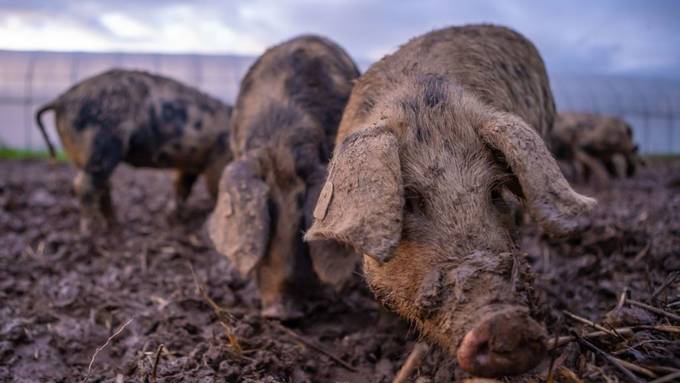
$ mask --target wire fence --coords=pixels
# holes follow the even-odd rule
[[[551,84],[559,111],[567,111],[584,112],[621,117],[633,127],[635,141],[639,144],[641,152],[647,154],[680,154],[680,80],[652,79],[618,76],[568,75],[552,75]]]
[[[45,145],[38,133],[34,120],[34,112],[42,105],[51,100],[77,82],[112,68],[139,69],[171,77],[197,88],[226,102],[232,103],[236,96],[241,78],[253,61],[253,57],[230,55],[186,55],[107,53],[76,53],[0,51],[0,146],[31,150],[43,150]],[[551,74],[551,84],[559,111],[575,111],[622,117],[632,125],[635,139],[644,154],[680,154],[680,80],[662,80],[615,76],[573,75]],[[52,118],[44,118],[48,134],[58,142]]]

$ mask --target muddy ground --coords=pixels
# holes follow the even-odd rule
[[[390,382],[419,337],[415,329],[378,306],[358,276],[342,294],[326,293],[326,298],[310,303],[311,313],[301,321],[283,326],[258,318],[258,300],[253,284],[239,278],[226,259],[211,249],[203,231],[203,222],[212,207],[204,187],[199,184],[189,203],[190,211],[178,225],[166,216],[165,207],[171,195],[170,178],[166,172],[120,167],[113,176],[114,197],[121,223],[120,232],[94,238],[82,237],[78,229],[79,208],[70,187],[74,171],[66,164],[49,165],[42,161],[0,161],[0,381],[117,382],[137,381],[180,382],[247,381],[270,382]],[[545,321],[552,334],[588,333],[594,330],[564,315],[564,310],[601,323],[606,313],[615,307],[624,288],[630,290],[630,298],[679,315],[680,311],[680,278],[662,288],[680,267],[680,160],[654,161],[635,178],[615,181],[607,190],[583,186],[578,189],[601,200],[589,231],[567,241],[547,240],[533,224],[524,225],[520,240],[534,267]],[[636,366],[646,369],[634,373],[639,381],[648,381],[680,370],[680,322],[626,304],[608,319],[613,326],[633,325],[650,327],[634,327],[633,333],[590,339],[591,343],[609,355],[634,364],[625,368],[630,373]],[[629,381],[633,378],[582,343],[573,342],[558,349],[535,371],[512,381],[546,381],[549,370],[558,381]],[[421,382],[449,382],[466,377],[451,358],[433,349],[411,379]],[[319,349],[339,357],[352,371],[335,361]]]

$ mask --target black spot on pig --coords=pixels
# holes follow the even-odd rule
[[[444,83],[443,79],[435,76],[429,76],[423,80],[424,84],[424,99],[425,103],[428,107],[433,108],[441,104],[446,101],[446,94],[444,88]]]
[[[162,103],[161,110],[161,117],[163,124],[169,125],[173,125],[177,127],[183,127],[187,122],[188,115],[186,103],[180,100],[176,100],[172,101],[167,101]]]
[[[74,126],[77,131],[81,131],[89,127],[93,127],[108,130],[115,129],[120,123],[130,112],[130,100],[128,92],[122,89],[114,89],[103,91],[93,97],[83,100],[79,106],[78,113],[74,121]]]
[[[97,124],[97,121],[101,113],[101,105],[99,99],[94,99],[90,100],[85,100],[82,104],[75,120],[74,121],[74,126],[77,131],[82,131],[89,126]]]
[[[305,200],[305,194],[301,192],[296,194],[296,204],[299,209],[303,209],[304,208]]]
[[[160,151],[162,152],[158,153],[157,160],[156,162],[161,166],[166,165],[170,163],[170,157],[168,153],[164,151]]]
[[[521,79],[526,79],[529,77],[527,69],[524,65],[517,65],[513,67],[514,74],[516,78]]]
[[[376,103],[374,99],[370,97],[364,97],[360,102],[358,106],[358,114],[361,115],[368,115],[372,110],[375,107]]]
[[[146,82],[139,79],[135,76],[128,76],[127,80],[131,85],[132,90],[136,94],[139,99],[146,99],[149,95],[149,88]]]
[[[317,57],[311,57],[306,50],[301,48],[294,51],[292,55],[286,57],[284,65],[289,68],[294,75],[289,76],[284,84],[286,94],[322,125],[326,134],[334,134],[340,121],[341,116],[348,97],[337,89],[328,69],[332,64],[329,59],[325,60]]]
[[[92,144],[91,153],[84,170],[96,179],[106,180],[123,157],[123,144],[122,139],[113,132],[109,130],[100,130],[95,136]]]
[[[149,128],[152,141],[155,145],[161,145],[167,140],[163,134],[161,124],[156,111],[155,107],[152,105],[148,107],[148,114]]]
[[[399,105],[405,114],[407,114],[410,119],[414,120],[418,119],[419,114],[420,106],[416,99],[409,97],[401,101]]]
[[[295,127],[302,118],[300,112],[292,104],[276,103],[272,103],[254,118],[247,130],[251,133],[246,141],[246,148],[250,148],[257,147],[260,143],[269,142],[279,132],[285,131],[289,128]]]
[[[502,62],[499,66],[501,71],[505,74],[509,74],[509,72],[508,67],[506,63]]]
[[[126,154],[125,161],[135,166],[151,166],[153,159],[153,153],[155,149],[154,138],[151,126],[142,126],[135,129],[130,137],[128,145],[128,149]]]
[[[202,94],[201,94],[197,101],[197,105],[202,112],[212,115],[216,113],[217,106],[216,108],[216,102],[209,97],[209,96]]]
[[[429,136],[429,132],[427,132],[419,125],[417,125],[414,130],[415,130],[415,136],[416,140],[420,143],[427,143],[428,141]]]
[[[193,126],[195,130],[200,131],[202,129],[203,125],[203,124],[202,120],[199,120],[195,122]]]
[[[268,199],[267,202],[268,211],[270,219],[270,232],[275,232],[275,226],[277,222],[279,216],[280,210],[279,206],[273,201],[270,199]]]
[[[152,142],[155,148],[162,146],[170,140],[182,137],[184,125],[186,122],[186,107],[177,107],[171,103],[163,103],[161,107],[160,117],[156,109],[153,105],[149,106],[147,111],[149,128]]]
[[[228,133],[226,132],[221,132],[218,136],[216,142],[216,151],[219,153],[224,153],[228,148],[229,141],[228,140]]]

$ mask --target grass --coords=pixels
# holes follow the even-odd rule
[[[45,150],[36,150],[16,149],[4,147],[0,147],[0,159],[22,160],[31,159],[50,159],[49,152]],[[59,162],[66,162],[67,158],[64,152],[58,151],[56,155],[56,160]]]
[[[643,155],[641,156],[645,159],[654,160],[672,160],[680,158],[680,154],[648,154],[647,155]]]

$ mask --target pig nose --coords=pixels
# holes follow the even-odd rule
[[[544,330],[539,324],[529,317],[525,311],[517,307],[508,307],[495,309],[483,317],[474,328],[467,333],[457,351],[457,358],[460,365],[464,370],[476,376],[491,377],[523,373],[536,366],[542,359],[545,352],[544,337]]]

